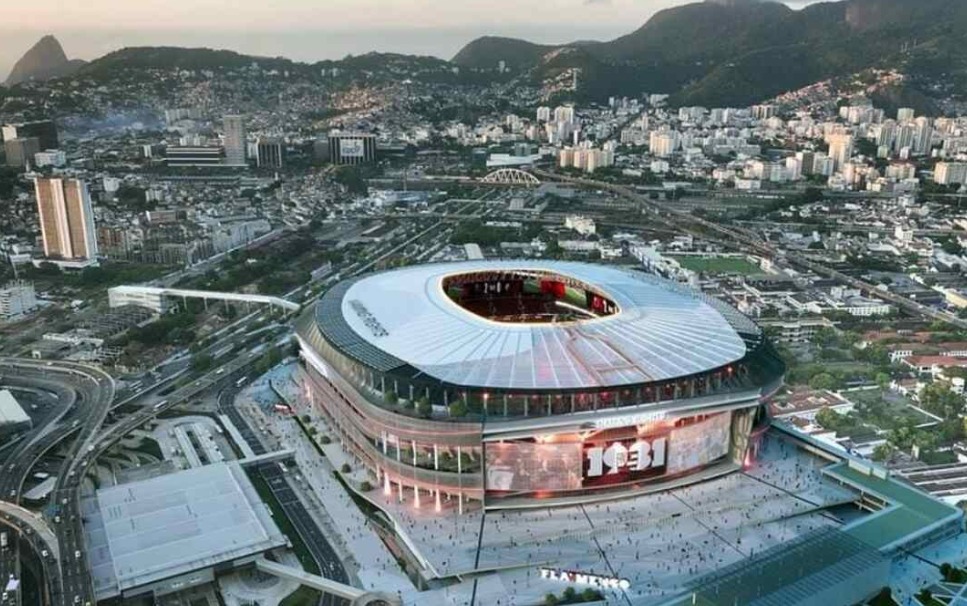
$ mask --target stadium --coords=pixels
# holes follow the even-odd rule
[[[568,262],[523,260],[428,264],[367,275],[338,283],[299,319],[297,334],[306,370],[305,394],[327,418],[337,440],[377,477],[382,490],[414,505],[454,504],[461,512],[471,501],[489,510],[589,503],[668,489],[735,472],[756,456],[757,439],[768,425],[765,402],[781,383],[785,366],[756,324],[723,302],[652,275],[608,266]]]

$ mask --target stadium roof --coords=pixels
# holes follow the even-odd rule
[[[684,287],[647,274],[580,262],[525,261],[478,261],[424,265],[371,275],[333,289],[316,309],[317,320],[326,336],[346,353],[383,371],[407,364],[436,379],[456,385],[502,389],[582,389],[639,384],[687,376],[725,366],[742,358],[748,350],[744,336],[761,334],[750,320],[726,305]],[[574,322],[529,324],[495,322],[479,316],[453,303],[441,286],[447,276],[486,271],[553,272],[581,282],[609,297],[620,309],[615,315]]]
[[[259,553],[286,544],[286,540],[272,519],[267,507],[261,502],[253,486],[237,463],[217,463],[97,491],[97,513],[85,527],[88,532],[92,566],[99,599],[141,586]]]

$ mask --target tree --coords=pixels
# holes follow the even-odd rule
[[[192,356],[190,365],[192,370],[196,372],[203,372],[211,369],[214,364],[214,359],[210,354],[200,353]]]
[[[449,404],[449,412],[450,416],[459,417],[467,416],[468,409],[466,403],[462,400],[458,400]]]
[[[926,410],[945,419],[957,418],[964,408],[964,401],[962,397],[951,390],[947,384],[939,381],[935,381],[921,390],[919,396],[922,407]]]
[[[544,602],[545,606],[557,606],[559,603],[559,599],[555,594],[551,593],[547,593],[544,597]]]
[[[387,390],[384,394],[384,402],[389,405],[394,406],[398,404],[399,399],[395,391],[391,390]]]
[[[879,462],[887,461],[892,457],[896,450],[888,441],[875,447],[872,454],[872,460]]]
[[[368,481],[363,481],[361,482],[359,487],[361,492],[368,492],[372,490],[373,488],[372,484]]]
[[[835,388],[838,383],[835,377],[829,373],[820,373],[809,379],[809,387],[816,390],[831,390]]]
[[[880,388],[884,390],[888,388],[891,382],[891,376],[887,373],[877,373],[874,380]]]
[[[425,418],[429,418],[432,413],[432,406],[429,400],[425,397],[420,397],[416,402],[416,411],[418,415]]]
[[[816,413],[815,418],[816,422],[823,427],[834,431],[843,425],[843,420],[840,414],[828,407],[823,407]]]
[[[562,594],[563,599],[569,602],[575,599],[577,594],[575,589],[571,586],[567,586],[564,590]]]
[[[343,474],[347,474],[351,472],[351,468],[349,464],[345,463],[341,466],[340,470]]]

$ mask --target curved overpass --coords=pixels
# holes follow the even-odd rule
[[[83,364],[67,362],[49,362],[12,358],[0,358],[0,373],[14,373],[18,383],[33,381],[41,385],[57,384],[61,390],[73,391],[74,396],[67,407],[37,429],[9,455],[0,480],[0,498],[11,502],[13,506],[4,506],[4,514],[17,521],[22,529],[44,523],[33,537],[48,537],[42,541],[51,557],[42,558],[48,576],[47,583],[51,604],[93,603],[93,590],[85,562],[72,555],[78,551],[84,554],[83,535],[79,505],[79,487],[84,474],[75,469],[79,453],[86,449],[105,419],[114,399],[115,385],[113,378],[101,369]],[[49,451],[76,433],[58,475],[58,482],[50,500],[62,521],[51,526],[41,518],[27,516],[22,508],[13,507],[20,501],[24,481],[33,466]],[[9,569],[12,563],[5,561],[4,568]]]

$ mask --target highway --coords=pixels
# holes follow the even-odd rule
[[[8,456],[0,482],[0,497],[13,504],[19,504],[24,482],[34,465],[48,452],[75,434],[58,475],[58,486],[76,484],[70,481],[77,452],[91,439],[105,419],[114,397],[114,382],[110,375],[95,367],[74,363],[2,358],[0,364],[3,373],[16,376],[12,380],[42,386],[56,385],[69,407],[59,412],[46,424],[38,428]],[[42,558],[48,577],[47,587],[52,604],[73,604],[74,595],[84,596],[90,586],[90,577],[73,556],[76,550],[84,551],[77,490],[72,497],[56,488],[50,497],[65,508],[65,513],[53,528],[57,541],[57,549],[35,544],[36,552],[59,553],[61,557],[55,562],[52,557]],[[19,554],[14,553],[0,561],[6,575],[14,574],[19,577]]]
[[[95,594],[87,563],[79,497],[84,478],[91,470],[96,460],[128,433],[170,409],[180,405],[242,372],[265,352],[264,345],[234,353],[230,362],[164,396],[156,394],[160,384],[184,375],[190,356],[171,366],[179,372],[165,376],[158,382],[117,402],[115,381],[101,369],[80,364],[0,357],[0,374],[16,374],[21,384],[38,386],[58,393],[61,409],[13,446],[0,450],[0,498],[14,504],[4,509],[0,523],[19,528],[37,554],[49,553],[43,560],[49,603],[58,606],[95,604]],[[294,492],[278,465],[264,465],[259,471],[303,537],[324,576],[344,583],[349,579],[338,556]],[[304,306],[312,303],[335,281],[367,272],[394,255],[406,254],[410,247],[429,236],[435,242],[445,242],[452,228],[439,218],[424,227],[410,227],[403,241],[375,246],[363,255],[347,260],[347,266],[314,283],[307,284],[283,295],[304,299]],[[45,514],[49,534],[29,531],[24,516],[14,505],[19,504],[24,483],[34,466],[56,447],[67,446]],[[226,346],[236,348],[249,338],[249,326],[268,317],[265,311],[250,313],[218,331],[204,350],[210,352],[223,351]],[[0,574],[19,576],[19,554],[13,548],[0,553]],[[140,409],[108,424],[109,413],[120,405],[140,405]],[[457,213],[479,218],[488,210],[478,208],[466,214],[473,201],[460,208]],[[242,431],[250,431],[231,406],[225,409]],[[325,606],[343,604],[342,599],[327,595],[319,602]],[[254,448],[262,446],[254,435],[245,435]],[[56,537],[56,546],[49,544],[51,535]]]

